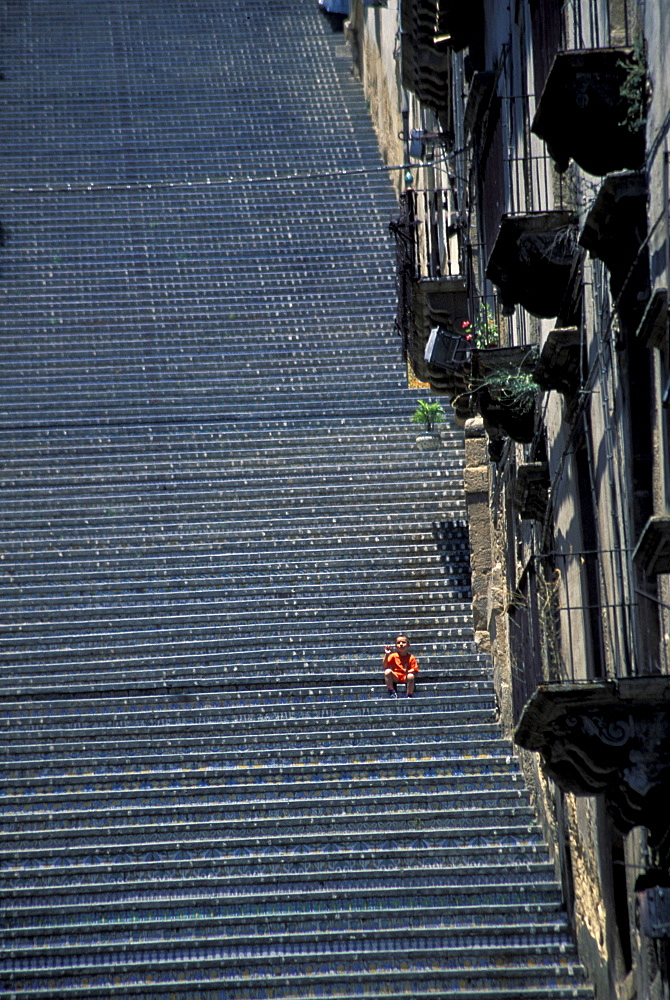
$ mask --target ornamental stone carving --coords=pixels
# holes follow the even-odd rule
[[[666,845],[670,837],[670,676],[649,676],[605,681],[540,685],[525,707],[514,736],[516,744],[542,754],[545,772],[564,790],[579,795],[603,794],[614,825],[624,834],[636,826],[648,827],[652,847]]]

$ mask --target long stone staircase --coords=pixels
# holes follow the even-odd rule
[[[396,210],[358,85],[351,79],[341,40],[309,0],[30,0],[1,3],[0,101],[6,136],[0,161],[4,245],[0,251],[2,482],[0,579],[3,788],[2,899],[4,922],[1,998],[373,998],[537,1000],[590,997],[568,933],[554,875],[511,750],[496,723],[488,663],[473,647],[459,429],[448,423],[439,452],[418,452],[410,419],[418,392],[408,389],[392,327],[394,290],[388,224]],[[380,670],[383,645],[401,630],[409,633],[422,668],[416,699],[387,698]]]

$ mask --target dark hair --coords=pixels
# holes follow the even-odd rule
[[[411,643],[409,637],[406,633],[400,633],[395,637],[395,641],[400,638],[405,638],[409,646]]]

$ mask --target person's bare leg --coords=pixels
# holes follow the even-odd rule
[[[394,690],[394,686],[396,682],[395,674],[388,668],[384,673],[386,685],[388,690]]]
[[[415,684],[415,674],[412,672],[408,672],[406,679],[406,686],[407,696],[409,697],[413,696],[414,692]]]

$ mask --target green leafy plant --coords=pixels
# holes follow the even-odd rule
[[[462,324],[462,330],[466,340],[473,348],[485,348],[499,345],[499,333],[497,323],[491,309],[488,305],[484,305],[479,311],[473,323],[465,320]]]
[[[625,70],[626,76],[620,88],[620,94],[627,109],[621,123],[631,132],[639,132],[644,126],[646,118],[647,88],[646,61],[643,40],[638,36],[634,43],[632,58],[630,61],[619,60],[619,65]]]
[[[501,370],[493,373],[483,380],[477,388],[487,388],[491,397],[519,416],[524,416],[532,410],[534,404],[538,386],[530,373],[518,370],[508,371]]]
[[[441,423],[445,420],[445,412],[442,406],[439,402],[432,402],[419,399],[417,402],[417,408],[411,418],[413,422],[424,425],[427,431],[432,432],[436,424]]]

